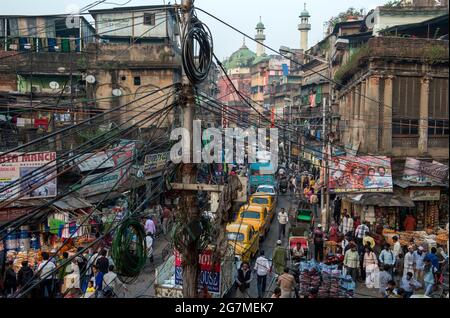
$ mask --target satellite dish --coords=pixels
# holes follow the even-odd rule
[[[58,88],[60,87],[58,82],[53,81],[49,83],[50,88],[54,90],[60,89]]]
[[[366,27],[369,29],[373,29],[373,28],[375,24],[375,12],[372,10],[367,16],[365,20]]]
[[[94,84],[96,82],[96,78],[92,75],[90,75],[86,76],[86,79],[85,79],[87,83],[92,84]]]
[[[122,96],[122,92],[121,89],[113,89],[112,91],[112,95],[118,97]]]

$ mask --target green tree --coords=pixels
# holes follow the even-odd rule
[[[362,8],[358,10],[353,7],[349,7],[346,11],[340,13],[336,16],[332,17],[328,22],[328,26],[332,28],[333,27],[338,23],[347,21],[350,17],[358,18],[362,18],[364,15],[364,9]]]

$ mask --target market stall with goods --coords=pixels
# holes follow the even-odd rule
[[[318,263],[313,260],[300,263],[299,268],[300,275],[299,276],[299,293],[302,297],[307,298],[311,297],[311,293],[317,293],[317,298],[353,298],[354,292],[356,286],[351,277],[344,274],[337,264],[332,264],[328,265],[323,263]]]
[[[424,231],[398,231],[387,229],[383,229],[383,235],[387,243],[393,245],[393,236],[398,236],[400,244],[404,247],[411,245],[422,246],[428,250],[429,250],[433,247],[442,246],[447,246],[449,237],[449,233],[446,229],[438,228],[436,229],[427,229]]]

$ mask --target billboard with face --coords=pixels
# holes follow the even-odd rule
[[[344,157],[333,157],[330,166],[330,172],[329,187],[331,191],[336,193],[347,192],[393,192],[391,165],[390,159],[386,157],[376,157],[368,156],[362,157],[346,156]]]

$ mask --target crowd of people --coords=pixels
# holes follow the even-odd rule
[[[383,228],[380,224],[372,231],[368,222],[360,222],[359,218],[352,218],[345,209],[344,214],[339,223],[333,222],[327,234],[323,232],[320,223],[313,232],[314,254],[316,261],[322,262],[324,258],[324,243],[326,239],[337,243],[336,254],[343,258],[343,271],[351,277],[355,283],[364,283],[368,286],[373,286],[377,275],[379,279],[380,297],[392,297],[399,294],[406,298],[418,293],[430,296],[435,288],[443,279],[443,273],[448,263],[448,257],[442,247],[435,247],[427,248],[421,245],[412,244],[405,248],[401,245],[398,237],[394,235],[392,245],[386,242],[382,233]]]
[[[24,297],[43,298],[73,297],[76,293],[80,298],[84,295],[99,297],[112,297],[119,282],[117,275],[114,271],[114,265],[106,249],[100,248],[96,251],[90,249],[81,254],[82,248],[78,249],[79,254],[70,261],[68,252],[64,252],[60,258],[55,254],[46,252],[42,252],[42,260],[35,271],[29,265],[27,261],[23,261],[20,269],[17,273],[14,271],[13,262],[9,261],[6,268],[5,276],[3,280],[3,297],[12,297],[19,293],[24,293]],[[65,279],[70,275],[70,280]],[[125,291],[125,285],[122,285]]]

